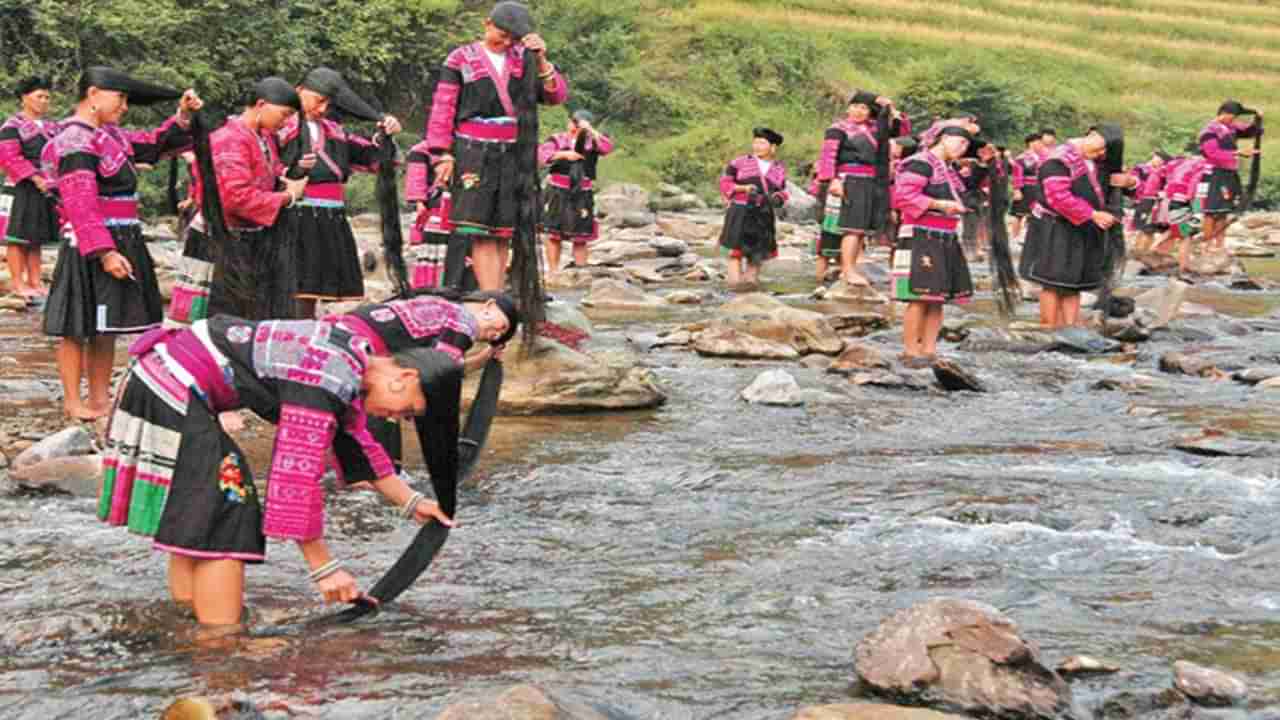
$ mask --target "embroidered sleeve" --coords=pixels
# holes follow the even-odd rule
[[[550,164],[553,155],[560,150],[556,136],[553,136],[538,146],[538,162],[540,166],[544,166]]]
[[[832,127],[827,130],[824,136],[824,140],[818,162],[818,182],[827,182],[835,177],[836,161],[840,147],[845,137],[844,132],[838,128]]]
[[[892,207],[904,211],[904,215],[914,218],[921,216],[928,211],[931,200],[924,192],[931,178],[932,171],[928,164],[917,161],[912,161],[904,164],[900,170],[892,191]]]
[[[1021,188],[1024,183],[1025,171],[1022,162],[1018,161],[1013,163],[1012,172],[1012,184],[1015,189]]]
[[[216,170],[219,189],[225,215],[241,218],[262,226],[269,226],[275,223],[280,211],[288,201],[288,193],[265,191],[257,184],[253,164],[253,154],[261,154],[254,139],[247,142],[238,141],[217,144],[212,150],[213,160]]]
[[[153,164],[192,148],[193,140],[188,123],[185,127],[180,121],[178,115],[169,118],[156,129],[149,131],[121,130],[124,136],[133,148],[134,161],[138,163]]]
[[[10,183],[15,185],[39,173],[37,168],[23,156],[21,139],[16,126],[6,126],[0,129],[0,172],[4,173]]]
[[[419,142],[408,152],[406,163],[406,174],[405,197],[407,202],[425,202],[428,198],[430,187],[430,159],[425,142]]]
[[[601,156],[607,155],[613,151],[614,147],[613,141],[606,135],[601,133],[597,135],[594,143],[596,152]]]
[[[725,169],[719,179],[719,188],[721,196],[725,201],[729,201],[732,197],[734,193],[734,187],[737,183],[737,176],[735,164],[730,163]]]
[[[778,170],[771,174],[776,175],[775,179],[775,184],[779,189],[775,191],[775,194],[784,204],[790,200],[790,195],[787,189],[787,178],[785,166],[780,161],[773,166]]]
[[[1201,138],[1200,149],[1202,154],[1209,162],[1218,167],[1232,167],[1235,162],[1235,147],[1224,147],[1224,138],[1206,132]],[[1225,144],[1231,144],[1228,140]]]
[[[1056,213],[1075,225],[1082,225],[1090,220],[1094,209],[1088,202],[1071,192],[1072,179],[1066,165],[1061,160],[1051,159],[1040,168],[1040,177],[1044,203]]]
[[[272,538],[308,541],[322,537],[324,524],[324,490],[321,482],[337,426],[333,413],[287,403],[281,406],[267,487],[267,494],[263,525],[264,534]]]
[[[1257,136],[1259,129],[1256,120],[1252,122],[1247,123],[1243,121],[1237,120],[1232,124],[1238,138],[1252,138]]]
[[[88,153],[77,152],[66,155],[59,161],[57,186],[63,215],[70,224],[76,239],[79,252],[83,257],[91,257],[104,252],[115,249],[115,243],[100,212],[98,197],[97,170],[98,157]]]
[[[569,91],[567,82],[561,73],[553,67],[554,89],[548,90],[546,86],[546,79],[539,84],[539,103],[546,105],[559,105],[564,103],[569,97]],[[531,68],[536,72],[537,68]]]
[[[300,179],[309,173],[296,165],[306,151],[302,147],[301,136],[301,121],[297,113],[289,117],[277,132],[277,141],[279,149],[279,160],[286,173],[287,177],[291,179]]]
[[[461,68],[465,61],[459,48],[450,54],[445,62],[433,96],[426,133],[426,141],[432,153],[447,153],[451,151],[458,102],[464,80],[462,75]]]
[[[362,400],[357,399],[343,416],[342,430],[357,443],[370,467],[375,478],[382,479],[396,474],[395,465],[387,452],[368,430],[368,415],[364,409]]]

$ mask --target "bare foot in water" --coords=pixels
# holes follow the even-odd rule
[[[234,433],[243,430],[245,426],[245,421],[239,412],[235,411],[227,411],[218,414],[218,420],[225,433]]]

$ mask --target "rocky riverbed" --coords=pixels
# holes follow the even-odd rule
[[[1202,258],[1194,286],[1169,279],[1152,257],[1132,261],[1121,294],[1134,299],[1135,313],[1091,328],[1051,334],[1034,327],[1035,305],[1026,302],[1011,325],[996,317],[987,294],[969,308],[949,308],[941,346],[949,367],[904,369],[895,307],[878,296],[836,286],[816,292],[808,252],[813,226],[783,222],[781,257],[765,267],[763,287],[728,293],[715,246],[719,217],[676,188],[651,198],[635,187],[602,192],[607,229],[588,266],[551,274],[553,336],[528,360],[510,362],[503,410],[480,470],[461,495],[461,522],[432,571],[393,608],[353,627],[305,631],[295,621],[321,612],[294,548],[273,543],[269,565],[249,570],[252,628],[244,635],[208,638],[166,602],[163,560],[142,541],[94,520],[94,427],[65,429],[50,341],[38,334],[39,316],[16,305],[0,307],[0,647],[0,717],[155,718],[179,696],[204,696],[221,717],[917,719],[962,716],[1113,718],[1280,718],[1280,626],[1276,625],[1280,426],[1280,215],[1250,215],[1228,234],[1236,259]],[[329,539],[363,582],[373,582],[412,534],[366,492],[330,494]],[[270,451],[270,427],[252,422],[241,439],[260,464]],[[151,247],[170,278],[177,242],[158,237]],[[359,218],[360,241],[374,252],[376,224]],[[865,274],[883,280],[883,257],[873,255]],[[369,292],[386,293],[375,266]]]

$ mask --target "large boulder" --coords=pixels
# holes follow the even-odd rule
[[[1174,666],[1174,684],[1177,689],[1199,704],[1211,706],[1226,706],[1244,702],[1248,696],[1248,685],[1241,679],[1225,672],[1205,667],[1186,661],[1177,661]]]
[[[785,217],[792,222],[816,221],[817,199],[800,186],[788,180],[786,189],[790,197],[784,208]]]
[[[820,313],[791,307],[768,295],[761,293],[749,293],[736,297],[721,307],[715,321],[723,325],[760,338],[791,346],[801,355],[812,353],[835,355],[843,350],[844,342],[826,317]]]
[[[579,703],[554,699],[541,689],[531,685],[519,685],[507,690],[495,698],[454,704],[447,707],[437,716],[435,720],[606,720],[605,716]]]
[[[880,350],[871,345],[863,343],[850,343],[841,353],[827,368],[827,372],[844,375],[851,375],[855,373],[870,370],[889,370],[892,366],[892,360]]]
[[[692,348],[700,355],[720,357],[778,360],[792,360],[800,358],[800,354],[794,347],[755,336],[731,327],[714,325],[693,335]]]
[[[93,437],[90,431],[82,425],[75,425],[64,429],[45,438],[15,457],[14,464],[17,469],[55,458],[89,454],[93,452]]]
[[[704,242],[717,237],[720,231],[720,225],[707,224],[695,222],[686,218],[664,215],[657,219],[657,226],[663,235],[689,242]]]
[[[644,311],[667,306],[662,298],[647,294],[635,286],[622,281],[606,278],[594,281],[588,293],[582,300],[582,305],[589,308],[620,311]]]
[[[1021,637],[1015,623],[993,607],[971,600],[939,598],[894,613],[858,645],[854,670],[869,690],[897,699],[965,713],[1013,718],[1076,718],[1071,690],[1060,676],[1041,662],[1037,647]]]
[[[44,460],[11,471],[9,475],[10,483],[9,490],[28,491],[73,495],[79,497],[95,497],[99,494],[101,469],[101,457],[97,455],[77,455]]]
[[[589,264],[596,265],[619,265],[634,260],[659,257],[659,251],[649,243],[646,237],[646,242],[630,242],[624,239],[611,239],[602,241],[592,246]]]
[[[650,201],[650,194],[642,187],[632,184],[616,184],[603,188],[594,198],[596,212],[603,219],[614,222],[625,214],[631,212],[641,212],[648,213]]]
[[[792,720],[965,720],[964,716],[937,712],[932,710],[871,703],[852,703],[807,707],[799,710]]]
[[[794,377],[784,370],[775,369],[765,371],[756,377],[749,386],[744,389],[740,395],[742,399],[752,404],[791,406],[801,405],[804,401],[801,396],[801,389]]]
[[[518,340],[504,353],[505,374],[499,409],[500,413],[516,415],[532,415],[649,408],[662,405],[667,397],[658,387],[652,373],[636,364],[634,357],[622,352],[588,353],[574,350],[556,341],[544,337],[539,339],[533,352],[526,357]]]

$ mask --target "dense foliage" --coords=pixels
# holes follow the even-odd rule
[[[544,112],[544,134],[563,125],[568,110],[589,107],[621,148],[601,169],[607,179],[673,182],[711,195],[715,177],[728,159],[748,149],[752,126],[767,124],[787,135],[781,158],[794,170],[814,161],[825,126],[843,111],[844,99],[858,86],[891,94],[920,126],[936,115],[975,111],[994,140],[1014,146],[1027,128],[1055,125],[1065,137],[1103,119],[1123,123],[1134,160],[1157,146],[1178,151],[1226,96],[1280,108],[1280,38],[1264,29],[1280,19],[1280,8],[1235,5],[1222,19],[1206,20],[1185,0],[1143,3],[1055,0],[1044,5],[1018,0],[985,0],[953,5],[915,0],[531,0],[554,61],[569,75],[573,91],[569,106]],[[247,83],[269,73],[295,79],[317,64],[340,68],[360,92],[405,120],[404,145],[421,133],[435,70],[451,47],[479,37],[489,0],[0,0],[0,79],[45,72],[57,80],[57,113],[68,111],[80,69],[94,63],[116,65],[157,81],[197,88],[218,112],[232,109]],[[352,188],[353,205],[363,206],[371,194],[362,180]],[[129,123],[153,123],[160,113],[134,110]],[[1268,176],[1263,191],[1273,195],[1280,182]],[[14,100],[3,97],[0,110],[11,110]],[[146,199],[158,199],[152,179]]]

